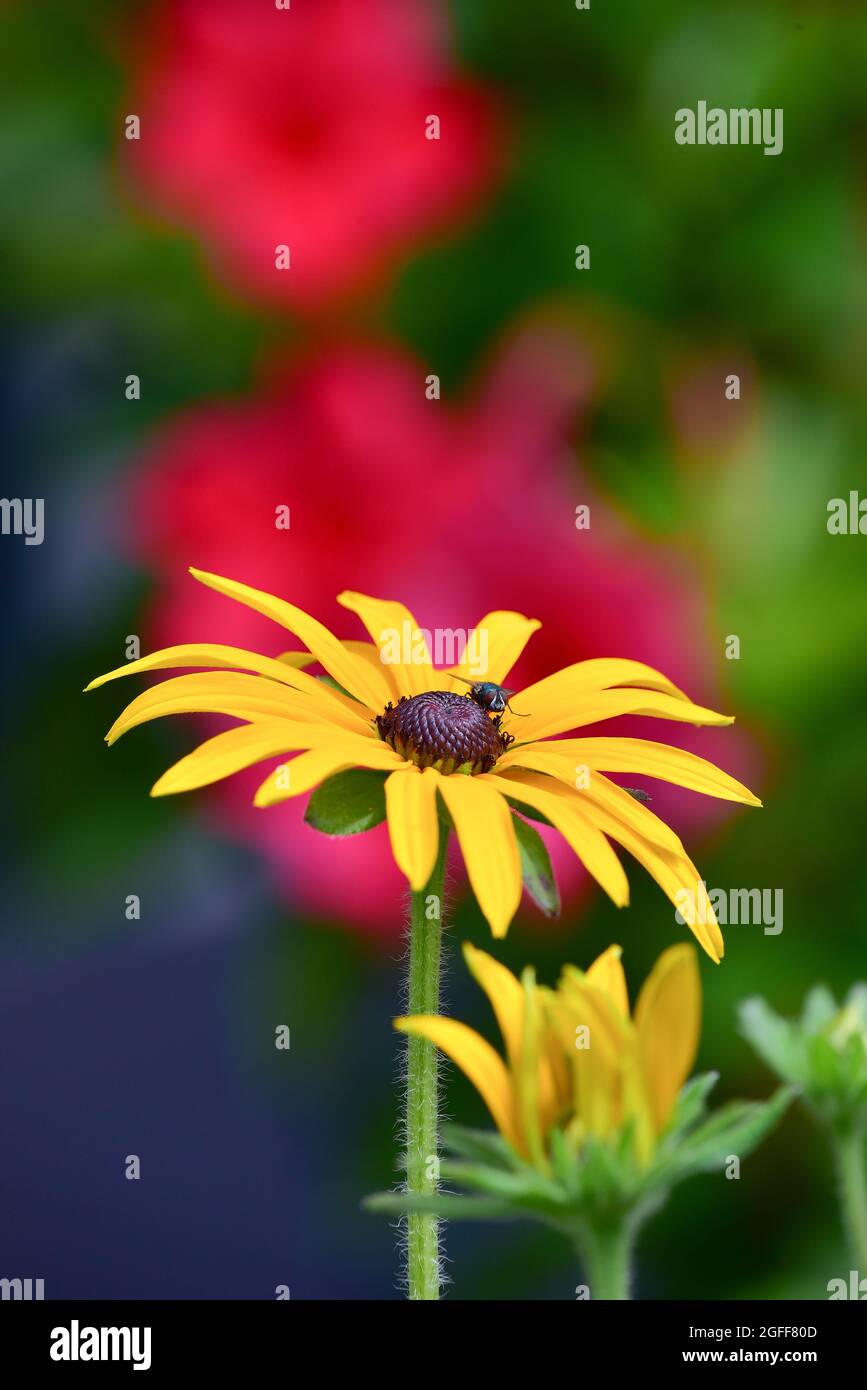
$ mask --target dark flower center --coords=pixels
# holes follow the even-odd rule
[[[376,721],[380,736],[402,756],[421,767],[434,767],[446,775],[460,770],[474,774],[489,771],[513,741],[511,734],[500,732],[501,714],[491,718],[470,696],[443,691],[432,691],[411,697],[402,697],[396,706],[389,703]]]

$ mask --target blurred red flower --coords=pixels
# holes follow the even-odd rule
[[[286,10],[245,0],[171,0],[156,7],[150,27],[130,58],[136,73],[126,105],[141,119],[141,138],[124,144],[137,179],[149,192],[155,206],[192,228],[208,245],[222,277],[248,294],[310,310],[379,281],[411,245],[473,208],[491,184],[499,162],[499,123],[491,98],[482,87],[457,76],[448,55],[446,10],[434,0],[301,0]],[[291,253],[290,269],[275,268],[275,248],[286,245]],[[427,138],[426,121],[438,117],[440,139]]]
[[[716,669],[701,578],[691,561],[634,533],[592,490],[566,445],[576,408],[593,387],[589,360],[572,332],[537,323],[505,344],[480,385],[463,404],[425,398],[425,368],[401,349],[363,344],[334,347],[272,371],[252,399],[206,404],[175,420],[153,442],[133,485],[138,554],[158,580],[146,628],[149,647],[192,640],[232,643],[275,655],[294,644],[287,634],[246,608],[227,602],[190,580],[185,567],[194,564],[286,596],[348,637],[365,635],[334,599],[344,587],[407,601],[424,627],[470,628],[491,608],[515,608],[543,621],[509,683],[521,686],[576,659],[621,654],[659,666],[700,702],[719,708]],[[402,882],[390,856],[384,827],[344,841],[329,841],[303,824],[304,805],[291,801],[262,815],[249,804],[260,770],[217,786],[204,800],[229,832],[254,843],[268,859],[280,887],[302,908],[387,935],[401,925]],[[674,737],[749,782],[757,773],[746,743],[732,730],[690,730],[678,724]],[[656,783],[653,807],[676,825],[708,823],[733,813],[731,806]],[[559,841],[552,847],[565,898],[587,883],[583,870]],[[620,731],[654,738],[653,721],[623,720]],[[575,529],[575,508],[586,502],[592,507],[590,530]],[[276,509],[289,507],[290,530],[276,528]]]

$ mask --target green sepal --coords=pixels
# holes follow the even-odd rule
[[[767,1065],[783,1080],[795,1084],[802,1084],[806,1078],[804,1047],[804,1036],[798,1025],[781,1017],[760,997],[750,997],[741,1004],[738,1012],[741,1031]]]
[[[718,1079],[719,1073],[712,1071],[694,1077],[683,1086],[675,1104],[672,1115],[664,1133],[664,1140],[670,1143],[695,1125],[704,1116],[707,1106],[707,1099]]]
[[[555,1127],[549,1134],[550,1159],[554,1177],[561,1185],[569,1197],[574,1200],[580,1195],[580,1173],[575,1161],[574,1151],[567,1137],[559,1127]]]
[[[578,1162],[577,1187],[579,1208],[590,1210],[626,1207],[634,1190],[634,1168],[630,1159],[624,1156],[622,1144],[607,1142],[589,1135],[583,1142]]]
[[[683,1180],[695,1174],[723,1169],[730,1157],[744,1158],[757,1147],[777,1123],[796,1093],[796,1087],[786,1086],[781,1088],[766,1102],[733,1102],[722,1107],[683,1137],[660,1148],[648,1176],[649,1183],[669,1185]]]
[[[844,1091],[844,1057],[842,1051],[837,1050],[826,1035],[819,1033],[806,1039],[806,1055],[809,1073],[810,1089],[818,1096],[825,1094]]]
[[[513,1170],[522,1162],[513,1148],[498,1132],[481,1131],[451,1124],[443,1125],[442,1134],[443,1143],[448,1150],[462,1158],[478,1163],[495,1166],[505,1170]]]
[[[384,821],[386,816],[384,785],[387,774],[369,769],[350,769],[333,776],[321,784],[311,795],[305,815],[305,823],[329,836],[350,836],[369,830]]]
[[[556,918],[560,912],[560,898],[547,847],[538,832],[519,815],[513,813],[513,823],[520,854],[523,885],[531,898],[547,917]]]
[[[817,985],[810,989],[805,999],[800,1021],[801,1027],[807,1033],[817,1032],[831,1024],[838,1011],[838,1006],[831,991],[825,985]]]
[[[457,1162],[444,1158],[441,1163],[441,1175],[444,1180],[526,1207],[552,1208],[559,1211],[564,1205],[564,1195],[557,1184],[525,1163],[519,1170],[509,1172],[499,1169]]]

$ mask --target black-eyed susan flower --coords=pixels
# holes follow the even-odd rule
[[[222,714],[239,721],[177,761],[151,789],[154,796],[193,790],[260,763],[278,759],[254,795],[261,808],[313,791],[306,818],[329,833],[349,834],[387,819],[392,851],[411,888],[408,1008],[413,1015],[438,1015],[441,906],[446,840],[453,825],[476,897],[495,937],[504,935],[521,899],[522,883],[550,911],[556,897],[544,842],[523,817],[545,820],[557,829],[616,904],[625,905],[630,890],[612,841],[637,858],[676,904],[708,954],[719,961],[723,942],[699,874],[673,830],[604,774],[628,771],[658,777],[727,799],[758,804],[746,787],[691,753],[638,739],[604,738],[559,739],[557,735],[625,713],[698,724],[728,724],[731,720],[693,703],[664,676],[639,662],[616,659],[580,662],[516,694],[501,687],[539,623],[516,612],[492,612],[482,619],[458,664],[435,670],[426,637],[404,605],[350,592],[338,601],[363,621],[371,641],[343,641],[298,607],[244,584],[193,569],[196,580],[274,620],[297,639],[302,649],[275,658],[216,644],[178,645],[131,662],[92,682],[91,688],[122,676],[174,668],[188,669],[137,696],[108,731],[109,744],[137,725],[172,713]],[[407,1198],[433,1199],[437,1196],[438,1089],[435,1047],[422,1029],[408,1036],[405,1113]],[[437,1298],[440,1284],[439,1233],[434,1213],[408,1212],[407,1271],[410,1298]],[[544,1163],[543,1124],[529,1098],[535,1082],[528,1071],[514,1130],[514,1141]],[[653,1121],[630,1112],[643,1151]],[[345,790],[350,777],[356,777],[356,793]],[[325,674],[317,678],[308,668],[316,663]]]
[[[123,712],[106,735],[110,744],[137,724],[178,712],[218,713],[237,719],[238,725],[209,739],[170,768],[151,789],[157,796],[200,788],[253,765],[280,758],[254,796],[263,808],[307,792],[350,768],[380,773],[394,859],[416,893],[424,888],[438,859],[443,816],[454,826],[473,890],[495,937],[504,935],[520,901],[526,822],[516,822],[515,812],[553,824],[618,907],[628,903],[628,882],[612,842],[633,855],[677,904],[706,952],[716,961],[723,953],[722,938],[698,873],[675,832],[606,774],[612,772],[657,777],[706,794],[754,805],[760,804],[747,788],[708,762],[681,749],[629,737],[558,738],[560,734],[622,715],[636,714],[699,725],[729,724],[731,719],[692,703],[683,692],[653,668],[627,659],[594,659],[570,666],[510,697],[509,706],[483,703],[475,687],[480,681],[498,689],[540,623],[515,612],[489,612],[475,631],[483,635],[484,669],[467,658],[446,670],[435,670],[424,635],[405,606],[345,591],[338,601],[361,619],[372,641],[340,640],[314,618],[282,599],[214,574],[191,570],[197,580],[273,619],[301,643],[303,649],[276,659],[228,646],[193,644],[171,647],[127,664],[93,681],[89,689],[122,676],[174,668],[192,668],[141,693]],[[394,638],[400,633],[410,637],[394,660]],[[315,662],[327,673],[323,680],[304,669]]]
[[[556,989],[541,987],[528,966],[520,980],[488,954],[466,944],[465,962],[490,1001],[503,1038],[505,1058],[483,1038],[458,1020],[423,1015],[395,1019],[395,1027],[403,1033],[426,1037],[451,1058],[479,1091],[502,1135],[523,1158],[550,1173],[549,1135],[556,1126],[576,1153],[589,1136],[606,1141],[627,1131],[637,1164],[646,1168],[694,1062],[700,1033],[700,982],[694,948],[684,942],[663,952],[641,990],[631,1014],[619,945],[610,947],[584,972],[571,965],[565,968]]]
[[[713,1072],[688,1081],[699,1043],[701,1000],[697,956],[692,945],[682,942],[663,951],[631,1009],[618,946],[609,947],[586,971],[567,965],[555,990],[539,985],[529,966],[519,979],[488,954],[466,945],[465,960],[490,1001],[503,1041],[502,1053],[460,1020],[421,1014],[395,1019],[395,1028],[414,1039],[427,1039],[456,1063],[483,1098],[498,1130],[496,1135],[450,1127],[440,1174],[457,1191],[435,1194],[379,1194],[366,1202],[372,1210],[477,1219],[532,1218],[558,1229],[574,1241],[588,1278],[578,1295],[620,1299],[629,1297],[631,1254],[641,1223],[662,1205],[675,1183],[703,1171],[720,1171],[735,1155],[740,1163],[772,1127],[792,1096],[791,1088],[783,1088],[768,1103],[734,1102],[705,1117],[706,1099],[717,1076]]]

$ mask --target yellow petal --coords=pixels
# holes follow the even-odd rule
[[[447,673],[444,689],[465,689],[460,680],[450,684],[455,675],[473,682],[484,681],[502,684],[521,655],[529,639],[542,625],[538,620],[525,618],[521,613],[499,609],[485,615],[476,626],[468,641],[461,662]]]
[[[514,706],[525,718],[508,720],[510,730],[519,741],[526,742],[629,714],[663,718],[700,725],[727,725],[733,723],[733,719],[692,703],[681,697],[642,688],[588,691],[556,676],[549,678],[550,685],[545,682],[514,695]],[[569,670],[558,675],[569,676]]]
[[[563,1046],[572,1063],[574,1083],[575,1109],[584,1131],[604,1138],[619,1126],[622,1116],[622,1068],[624,1054],[630,1044],[631,1026],[619,1013],[613,1001],[601,990],[594,987],[580,971],[565,971],[558,986],[553,1012],[560,1029]]]
[[[399,688],[392,669],[389,665],[381,662],[378,649],[373,643],[359,640],[344,640],[343,645],[348,651],[374,669],[376,676],[383,675],[388,683],[392,701],[396,702],[402,692]]]
[[[542,1018],[534,971],[528,966],[522,974],[521,984],[523,997],[523,1040],[517,1068],[513,1069],[516,1084],[519,1118],[527,1149],[532,1162],[545,1172],[549,1167],[545,1153],[544,1140],[547,1126],[543,1127],[542,1113],[550,1114],[554,1090],[553,1081],[541,1043]]]
[[[565,1052],[568,1045],[570,1015],[559,1001],[552,1008],[552,1017],[560,1023],[563,1036],[564,1055],[569,1059],[571,1084],[569,1132],[578,1144],[588,1135],[606,1135],[612,1127],[613,1106],[617,1098],[617,1069],[609,1065],[606,1072],[599,1058],[590,1054],[588,1050]],[[590,1027],[585,1018],[583,1027]]]
[[[644,860],[636,850],[632,850],[671,899],[702,947],[714,962],[719,964],[724,954],[724,942],[713,907],[706,892],[706,887],[696,867],[688,856],[670,856],[663,852],[654,853],[653,847],[647,847]]]
[[[636,1003],[635,1022],[639,1039],[641,1058],[648,1089],[656,1133],[665,1127],[680,1089],[689,1076],[696,1057],[700,1035],[701,1007],[700,979],[695,951],[689,944],[678,944],[663,952],[643,986]]]
[[[380,662],[389,668],[392,680],[396,684],[398,695],[411,696],[435,689],[433,667],[425,638],[412,614],[402,603],[376,599],[353,591],[345,591],[338,596],[338,603],[357,614],[367,629],[379,653]]]
[[[348,736],[351,732],[333,723],[328,712],[317,702],[276,682],[238,672],[203,672],[169,679],[143,692],[128,705],[109,730],[106,739],[110,745],[129,730],[151,720],[179,713],[216,713],[248,720],[277,718],[319,724],[336,735]],[[372,727],[362,726],[353,736],[374,738]]]
[[[638,835],[632,828],[591,803],[587,803],[586,812],[588,816],[597,818],[598,825],[638,860],[659,885],[677,908],[707,954],[718,964],[724,952],[724,943],[713,909],[698,871],[686,853],[674,854]]]
[[[268,758],[285,753],[317,747],[333,747],[337,741],[333,731],[326,725],[295,724],[284,719],[246,724],[221,733],[203,743],[168,769],[152,788],[151,796],[159,796],[183,792],[209,785]]]
[[[522,888],[521,862],[510,810],[503,796],[482,778],[457,774],[439,778],[439,789],[453,820],[473,891],[495,937],[503,937],[519,905]]]
[[[622,788],[613,783],[600,772],[590,773],[586,764],[577,763],[573,755],[561,750],[561,742],[554,741],[549,743],[535,743],[508,750],[498,762],[498,767],[519,766],[547,774],[571,789],[579,801],[587,799],[612,812],[648,839],[674,852],[683,852],[683,847],[679,838],[669,826]]]
[[[521,1152],[525,1152],[518,1130],[511,1082],[504,1062],[487,1041],[474,1031],[459,1021],[434,1015],[417,1015],[395,1019],[394,1025],[397,1030],[409,1035],[426,1038],[447,1055],[465,1074],[485,1102],[500,1133]]]
[[[623,1017],[629,1018],[629,1008],[627,984],[621,961],[622,949],[619,945],[612,945],[593,961],[586,973],[586,978],[589,983],[606,994]]]
[[[239,648],[215,644],[182,644],[163,649],[113,670],[95,679],[85,689],[89,691],[117,678],[163,669],[190,667],[223,670],[251,671],[306,695],[320,704],[332,719],[346,727],[358,729],[369,727],[369,715],[356,701],[332,689],[313,677],[279,659],[268,658]]]
[[[369,740],[349,738],[334,740],[327,746],[300,753],[288,763],[283,764],[274,770],[258,789],[254,798],[254,804],[259,807],[266,807],[303,794],[329,777],[352,767],[360,767],[389,772],[408,767],[388,745]]]
[[[574,694],[606,690],[620,686],[657,691],[685,701],[689,698],[672,682],[656,669],[637,661],[621,658],[595,658],[576,663],[545,678],[523,692],[543,700],[551,693],[558,691],[568,691]]]
[[[589,975],[570,965],[563,968],[557,988],[557,1000],[571,1012],[560,1016],[569,1018],[571,1038],[570,1046],[575,1049],[575,1028],[578,1023],[589,1025],[591,1033],[589,1048],[612,1064],[618,1061],[632,1031],[628,1014],[623,1014],[616,1002],[605,990],[589,979]]]
[[[555,826],[594,878],[618,906],[625,906],[629,899],[629,886],[624,872],[615,853],[595,824],[586,816],[584,806],[558,782],[535,773],[512,771],[500,776],[491,772],[473,780],[490,783],[502,793],[539,811]]]
[[[191,568],[193,577],[214,590],[238,601],[273,620],[292,632],[315,657],[338,684],[363,703],[373,712],[380,712],[389,698],[389,688],[384,676],[354,655],[322,624],[298,608],[271,594],[211,573]]]
[[[406,768],[394,772],[385,782],[385,795],[389,833],[393,856],[398,867],[407,877],[412,891],[419,892],[425,887],[433,870],[439,846],[439,826],[436,800],[437,778],[430,768],[422,771],[410,764]]]
[[[550,1115],[543,1116],[543,1128],[546,1132],[555,1121],[567,1112],[571,1104],[572,1082],[569,1065],[552,1012],[552,1004],[556,997],[555,992],[547,987],[538,985],[537,992],[543,1010],[544,1020],[542,1043],[553,1084],[553,1091]]]
[[[645,775],[673,783],[682,787],[719,798],[759,806],[761,802],[748,788],[710,762],[686,750],[653,741],[622,737],[600,737],[559,741],[551,746],[560,749],[578,764],[598,771]]]
[[[170,714],[228,714],[234,718],[250,721],[261,719],[283,719],[318,724],[317,712],[304,702],[304,696],[257,677],[238,674],[238,685],[233,685],[228,673],[218,678],[202,673],[195,676],[179,676],[148,689],[131,701],[117,718],[106,735],[106,744],[113,744],[131,729],[155,719],[164,719]],[[333,727],[322,722],[324,728]]]
[[[638,1165],[645,1169],[652,1157],[655,1146],[656,1131],[652,1111],[652,1104],[644,1071],[637,1037],[633,1034],[631,1045],[626,1048],[621,1063],[621,1124],[629,1121],[632,1126],[633,1146]]]
[[[591,774],[587,788],[578,794],[587,798],[606,818],[610,815],[627,825],[643,838],[669,852],[678,855],[685,854],[682,842],[675,832],[645,804],[639,801],[622,788],[597,771]],[[605,830],[605,825],[600,821],[600,826]]]
[[[291,668],[301,670],[316,662],[316,658],[310,652],[290,650],[279,654],[275,659]]]
[[[505,1046],[510,1066],[514,1073],[519,1065],[523,1032],[524,994],[521,984],[507,967],[486,953],[465,942],[463,949],[464,958],[474,978],[485,992],[493,1009]]]

